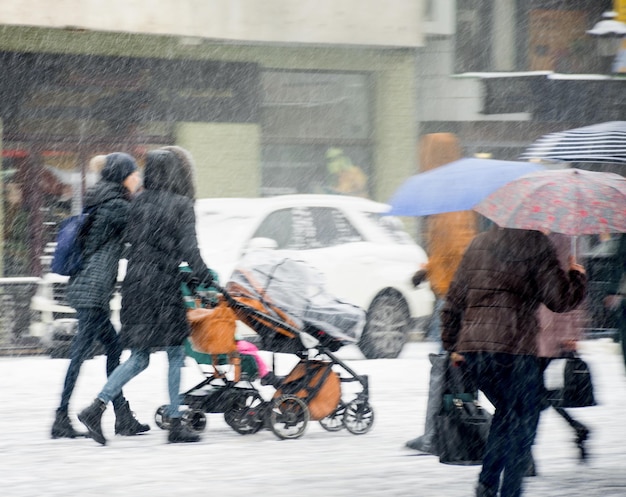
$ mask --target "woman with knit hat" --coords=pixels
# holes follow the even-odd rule
[[[177,146],[169,146],[148,152],[144,172],[144,190],[132,201],[126,239],[130,244],[127,272],[122,286],[121,339],[123,344],[131,350],[131,356],[115,370],[91,405],[78,414],[78,418],[88,429],[93,439],[102,445],[107,444],[101,426],[102,415],[108,404],[119,395],[123,386],[148,367],[151,353],[156,350],[165,350],[168,357],[168,376],[167,387],[170,400],[167,415],[170,420],[168,441],[174,443],[199,441],[199,435],[181,421],[180,400],[180,383],[185,354],[183,344],[190,331],[181,286],[184,277],[179,268],[183,261],[187,263],[201,284],[210,285],[215,275],[205,264],[198,249],[194,206],[195,192],[193,160],[187,151]]]
[[[122,236],[128,221],[131,196],[137,191],[141,181],[135,160],[129,155],[122,153],[112,153],[105,156],[100,180],[85,194],[84,207],[90,210],[89,230],[84,234],[82,268],[70,277],[67,293],[68,302],[76,310],[78,321],[78,331],[72,342],[70,353],[70,363],[66,375],[60,403],[51,432],[52,438],[74,438],[82,435],[74,430],[68,415],[69,402],[84,360],[89,357],[95,340],[99,340],[104,346],[107,357],[106,371],[109,376],[119,364],[122,347],[117,333],[110,320],[110,304],[117,278],[119,260],[122,256],[123,244]],[[128,436],[148,431],[150,426],[137,422],[121,392],[113,401],[116,416],[115,429],[116,434]]]

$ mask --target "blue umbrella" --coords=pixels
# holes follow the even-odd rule
[[[391,209],[387,214],[401,216],[423,216],[448,212],[468,210],[503,185],[526,174],[546,168],[536,163],[473,158],[464,158],[434,169],[410,177],[397,189],[389,201]]]

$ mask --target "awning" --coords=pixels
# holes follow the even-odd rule
[[[512,73],[466,73],[455,76],[461,78],[479,78],[484,85],[482,114],[531,113],[533,121],[548,122],[596,122],[623,119],[626,114],[626,78],[608,75],[582,74],[563,74],[546,71]]]

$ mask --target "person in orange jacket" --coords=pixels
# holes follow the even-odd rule
[[[362,197],[367,197],[367,175],[363,172],[359,166],[353,164],[351,160],[342,149],[334,147],[330,147],[326,153],[327,165],[327,170],[332,183],[327,190],[329,193]]]

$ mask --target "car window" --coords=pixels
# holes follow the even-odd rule
[[[328,247],[348,243],[361,241],[362,239],[359,233],[352,225],[342,212],[335,208],[321,207],[313,207],[309,209],[310,215],[314,228],[314,237],[311,244],[316,247]]]
[[[262,222],[255,232],[252,238],[258,238],[262,237],[272,239],[276,241],[278,249],[289,249],[294,248],[294,241],[292,225],[292,209],[282,209],[270,213]]]
[[[406,231],[404,226],[398,218],[380,213],[368,212],[364,212],[365,215],[388,235],[391,239],[397,243],[406,244],[412,244],[415,242]]]
[[[204,254],[210,257],[213,254],[218,254],[228,252],[237,252],[246,239],[250,231],[255,220],[253,216],[249,214],[232,214],[221,211],[201,211],[197,213],[197,221],[196,228],[199,244],[202,248]]]

